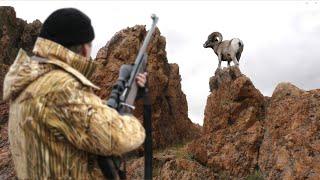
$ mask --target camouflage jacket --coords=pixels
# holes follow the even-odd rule
[[[114,110],[105,105],[102,100],[93,93],[92,89],[99,88],[87,79],[92,73],[95,68],[94,62],[87,59],[50,40],[38,38],[33,50],[33,54],[48,59],[43,62],[29,57],[24,51],[20,50],[4,81],[4,99],[10,100],[9,129],[9,135],[10,147],[16,170],[19,179],[98,179],[103,177],[96,160],[96,155],[120,155],[135,149],[143,143],[145,136],[145,131],[141,124],[135,117],[127,115],[121,116]]]

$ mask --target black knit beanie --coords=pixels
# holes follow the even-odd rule
[[[74,8],[62,8],[64,9],[59,9],[55,11],[47,18],[43,24],[39,37],[51,40],[64,46],[67,47],[75,45],[78,45],[90,42],[94,39],[94,31],[91,22],[90,18],[82,12]]]

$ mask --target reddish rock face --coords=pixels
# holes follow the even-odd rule
[[[235,67],[220,69],[216,71],[215,76],[210,79],[210,85],[211,93],[208,98],[205,111],[204,126],[203,134],[201,138],[193,141],[188,147],[188,152],[193,155],[195,159],[203,164],[212,168],[216,172],[224,172],[231,177],[245,177],[255,170],[257,166],[259,147],[263,137],[262,119],[264,114],[264,97],[253,85],[249,78],[242,74],[239,69]]]
[[[264,140],[260,149],[259,164],[267,179],[320,179],[320,90],[304,91],[299,89],[293,85],[288,83],[282,83],[278,85],[271,98],[269,106],[267,110],[265,122],[265,131]]]
[[[2,130],[2,127],[5,127],[8,120],[8,110],[9,108],[7,103],[3,101],[2,102],[3,90],[3,83],[5,75],[7,72],[9,68],[9,66],[2,64],[0,64],[0,130]],[[6,136],[8,136],[4,133],[6,133],[6,129],[3,133],[0,133],[4,136],[1,136],[1,141],[5,139],[6,140],[7,140]],[[2,145],[1,147],[3,147]]]
[[[29,24],[25,21],[19,18],[16,18],[16,14],[13,7],[1,6],[0,9],[0,15],[1,19],[0,24],[0,63],[9,65],[12,64],[19,49],[22,48],[31,54],[32,49],[35,41],[40,31],[42,25],[40,21],[36,20]]]
[[[3,93],[3,86],[4,78],[6,74],[9,69],[9,66],[4,64],[0,64],[0,102],[2,101]]]
[[[3,81],[5,75],[8,70],[8,66],[6,65],[0,64],[0,96],[1,94],[0,103],[0,179],[10,179],[15,177],[15,174],[10,152],[9,149],[9,145],[7,128],[8,122],[8,116],[9,108],[7,103],[2,101],[2,97]]]
[[[177,64],[169,64],[166,55],[165,47],[166,43],[165,38],[159,34],[160,32],[157,28],[147,49],[148,55],[148,62],[147,67],[149,88],[152,105],[152,119],[154,146],[157,147],[164,147],[174,143],[178,143],[188,139],[194,138],[198,136],[200,130],[191,122],[187,115],[188,111],[185,94],[181,90],[179,68]],[[134,63],[136,57],[140,47],[146,34],[145,26],[136,25],[136,26],[119,31],[97,54],[96,61],[102,63],[103,67],[94,74],[92,81],[102,88],[96,93],[102,98],[108,98],[112,87],[118,77],[118,73],[119,69],[122,64],[130,64]],[[136,103],[137,108],[134,113],[138,118],[142,120],[142,101]]]
[[[0,167],[0,179],[13,179],[15,178],[15,174],[13,162],[11,158],[11,154],[9,148],[9,142],[8,138],[7,125],[8,124],[7,122],[5,123],[0,125]],[[3,104],[0,104],[0,107],[2,112],[0,112],[2,115],[3,111]],[[5,109],[7,106],[8,105],[5,105]]]

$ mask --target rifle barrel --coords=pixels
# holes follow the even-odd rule
[[[138,65],[139,63],[139,61],[141,61],[143,56],[146,51],[148,45],[154,31],[155,31],[156,25],[158,21],[158,17],[154,14],[153,13],[151,17],[153,21],[153,22],[151,27],[144,40],[142,47],[141,47],[135,60],[135,65]],[[128,86],[130,87],[134,81],[134,78],[136,77],[131,76],[128,82],[129,82]],[[131,75],[135,75],[137,72],[139,68],[134,68],[132,73],[131,74]]]

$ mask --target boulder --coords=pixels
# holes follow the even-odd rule
[[[268,179],[319,179],[320,175],[320,90],[304,91],[289,83],[280,83],[276,88],[270,100],[270,102],[266,112],[264,139],[260,148],[259,165],[262,171]]]

